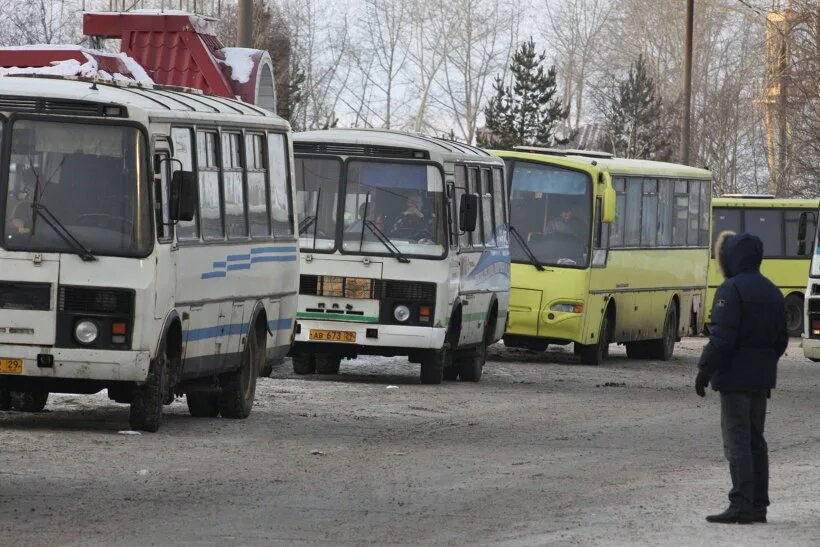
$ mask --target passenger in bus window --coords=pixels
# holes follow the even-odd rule
[[[586,230],[586,226],[581,219],[577,217],[569,203],[563,204],[557,217],[550,220],[547,225],[547,233],[570,235],[577,238],[582,239]]]
[[[33,217],[32,204],[35,192],[35,183],[36,177],[34,172],[30,169],[26,169],[22,174],[22,188],[18,191],[16,196],[9,196],[17,199],[13,205],[9,203],[8,225],[6,230],[10,237],[14,235],[25,235],[30,234],[33,224]]]
[[[398,238],[415,240],[428,239],[432,239],[433,235],[432,224],[432,219],[424,215],[423,200],[421,194],[414,192],[407,196],[406,205],[406,209],[393,225],[391,231],[391,235]]]

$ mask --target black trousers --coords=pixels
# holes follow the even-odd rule
[[[721,392],[721,422],[725,456],[729,463],[732,485],[729,497],[731,509],[746,513],[765,514],[769,504],[768,491],[769,474],[768,449],[764,436],[764,430],[767,400],[767,392]]]

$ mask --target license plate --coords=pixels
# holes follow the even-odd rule
[[[22,374],[23,368],[23,361],[20,359],[0,359],[0,374]]]
[[[356,342],[356,332],[346,331],[328,330],[310,329],[309,336],[309,340],[327,341],[336,342]]]

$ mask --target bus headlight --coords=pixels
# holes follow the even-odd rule
[[[410,317],[410,310],[406,305],[400,304],[394,307],[393,314],[395,319],[400,322],[406,322]]]
[[[563,312],[568,313],[583,313],[583,305],[567,304],[555,304],[550,307],[551,311]]]
[[[74,334],[75,338],[79,343],[87,345],[96,341],[99,335],[99,330],[96,324],[89,320],[81,320],[75,325]]]

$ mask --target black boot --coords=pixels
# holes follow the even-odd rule
[[[757,521],[756,517],[749,513],[740,511],[734,508],[730,507],[720,514],[706,516],[706,520],[711,523],[740,524],[750,524]]]

